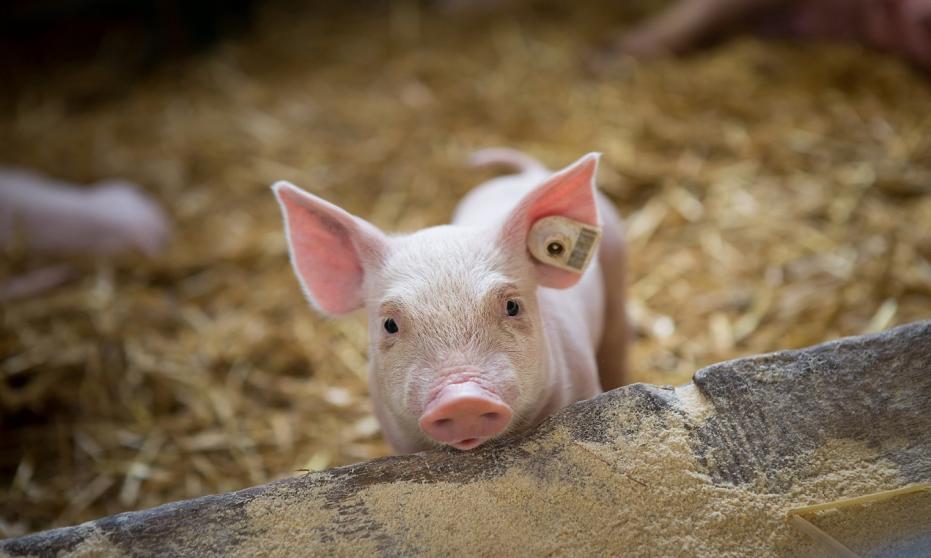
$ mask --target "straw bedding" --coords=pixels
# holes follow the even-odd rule
[[[477,19],[449,17],[404,1],[337,12],[274,3],[262,10],[254,32],[195,57],[165,64],[119,93],[88,101],[86,91],[115,78],[96,66],[31,79],[13,94],[0,118],[1,160],[79,182],[117,175],[136,181],[170,211],[177,230],[169,251],[155,260],[76,261],[82,278],[47,294],[3,306],[0,340],[0,536],[12,536],[108,514],[245,486],[387,454],[365,391],[366,331],[359,316],[327,321],[307,308],[290,268],[278,210],[267,186],[280,178],[294,182],[394,232],[446,222],[457,199],[488,175],[464,167],[470,149],[496,145],[518,146],[557,168],[594,149],[605,153],[599,181],[627,218],[630,247],[629,295],[636,336],[631,365],[634,381],[681,384],[706,363],[886,328],[931,315],[931,83],[900,62],[849,46],[765,42],[744,38],[684,59],[641,64],[620,60],[605,73],[592,75],[584,62],[597,38],[631,16],[633,8],[543,4]],[[3,274],[15,274],[44,263],[20,254],[4,255]]]

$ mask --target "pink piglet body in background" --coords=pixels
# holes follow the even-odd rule
[[[590,154],[554,175],[531,157],[509,149],[487,149],[474,154],[475,165],[506,164],[520,173],[496,178],[472,190],[457,207],[452,224],[432,227],[409,234],[388,236],[367,222],[289,183],[279,182],[272,188],[282,206],[293,266],[311,304],[329,315],[339,315],[364,307],[368,315],[370,369],[369,382],[376,413],[388,441],[397,452],[412,452],[443,444],[467,451],[495,437],[535,426],[555,410],[623,384],[626,364],[627,326],[624,304],[625,254],[621,220],[611,204],[594,187],[598,154]],[[583,274],[548,264],[531,256],[527,241],[535,224],[548,217],[562,218],[585,227],[602,227],[603,235],[597,254]]]

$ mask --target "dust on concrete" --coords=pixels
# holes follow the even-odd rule
[[[861,556],[880,557],[931,556],[931,492],[924,491],[899,496],[889,500],[821,512],[808,519],[823,531]]]
[[[282,554],[325,548],[328,554],[345,555],[365,553],[453,555],[467,549],[471,556],[521,555],[736,556],[779,556],[816,555],[822,550],[786,522],[787,511],[794,507],[893,488],[904,484],[894,463],[882,457],[880,449],[844,440],[831,440],[811,455],[807,466],[785,471],[793,489],[783,493],[765,492],[765,483],[730,486],[714,485],[693,453],[687,429],[692,418],[672,409],[660,416],[643,417],[641,433],[610,444],[574,440],[566,427],[555,428],[546,437],[529,439],[521,444],[522,454],[549,456],[544,460],[515,461],[501,475],[478,475],[474,481],[422,483],[407,481],[373,484],[335,505],[325,505],[322,493],[299,504],[287,503],[287,513],[280,513],[275,503],[261,503],[249,511],[257,527],[268,530],[262,540],[263,553]],[[852,546],[866,548],[882,531],[883,520],[866,514],[843,523],[827,517],[824,522],[845,535],[870,522],[878,527],[852,539]],[[264,542],[278,540],[282,546],[268,549]],[[247,555],[259,549],[245,546],[238,550]],[[345,536],[347,528],[353,530],[352,545]]]

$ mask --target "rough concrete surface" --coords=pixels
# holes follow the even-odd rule
[[[722,363],[698,371],[693,383],[673,389],[636,383],[562,410],[530,434],[501,440],[469,453],[440,449],[413,455],[392,457],[293,478],[236,492],[181,502],[0,542],[0,555],[157,555],[161,556],[432,555],[826,556],[828,552],[789,525],[785,514],[791,508],[931,481],[931,320],[870,336],[845,339],[801,350],[780,352]],[[919,493],[880,503],[813,515],[809,520],[862,556],[928,555],[931,550],[931,494]]]

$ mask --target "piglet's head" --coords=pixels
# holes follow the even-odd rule
[[[437,226],[409,234],[388,237],[371,224],[288,183],[278,182],[273,188],[283,210],[293,267],[311,304],[329,315],[339,315],[364,307],[369,317],[370,357],[370,387],[377,416],[390,443],[399,452],[416,451],[439,443],[467,451],[488,440],[536,421],[548,398],[551,379],[537,294],[538,287],[564,289],[575,285],[581,275],[536,261],[527,250],[527,238],[533,224],[544,217],[562,216],[594,226],[599,225],[593,185],[599,156],[591,153],[553,176],[524,196],[505,217],[479,226]]]

